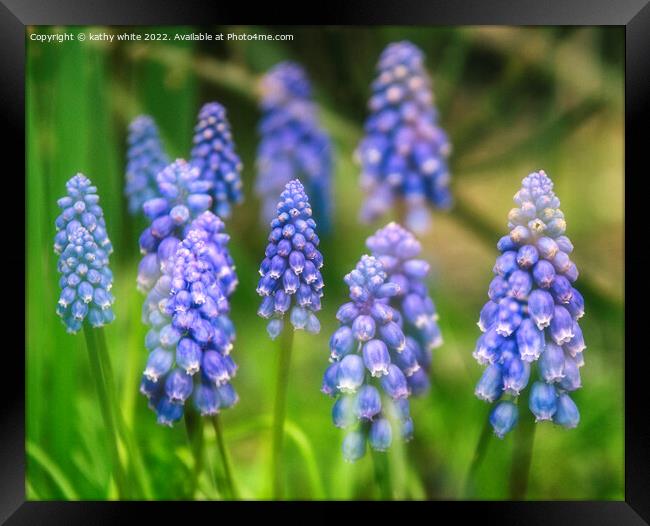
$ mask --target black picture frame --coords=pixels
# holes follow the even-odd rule
[[[119,1],[115,0],[48,0],[0,0],[0,50],[1,64],[0,97],[5,132],[2,144],[7,195],[12,195],[14,174],[25,173],[24,139],[25,101],[25,27],[32,25],[119,25],[204,24],[206,20],[230,23],[370,24],[491,25],[616,25],[625,27],[626,57],[625,82],[625,216],[626,294],[631,293],[631,301],[643,295],[640,286],[647,278],[642,273],[649,260],[643,249],[647,244],[641,205],[645,195],[640,187],[647,170],[644,154],[647,149],[646,123],[650,121],[650,5],[647,0],[492,0],[383,1],[331,2],[311,5],[313,10],[323,6],[319,21],[293,7],[258,3],[252,8],[237,3],[160,0]],[[446,514],[456,522],[474,518],[488,524],[498,520],[510,524],[633,525],[650,523],[650,423],[646,403],[647,348],[641,332],[642,317],[646,311],[642,305],[626,311],[625,396],[625,500],[620,502],[432,502],[392,504],[418,506],[434,521]],[[24,356],[13,346],[6,344],[2,365],[4,383],[0,429],[0,519],[8,524],[114,524],[141,513],[151,522],[161,515],[170,520],[183,507],[195,505],[222,507],[210,510],[216,521],[222,512],[284,507],[289,503],[229,503],[25,502],[25,458],[24,445],[25,411]],[[3,251],[3,261],[13,277],[22,262],[17,240],[12,249]],[[17,289],[5,292],[5,299],[22,297],[19,280],[5,278],[5,284]],[[351,503],[310,503],[309,507],[332,506],[331,519],[347,517],[337,514],[337,507],[355,505]],[[387,503],[378,503],[367,511],[378,513]],[[12,226],[12,234],[17,237],[25,232]],[[12,380],[16,383],[11,389],[6,384]],[[6,328],[14,320],[5,318]],[[13,309],[13,317],[23,312]]]

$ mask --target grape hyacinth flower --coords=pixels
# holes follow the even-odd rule
[[[372,221],[387,212],[397,200],[403,200],[407,208],[405,221],[408,228],[420,234],[428,229],[430,221],[429,205],[448,210],[452,203],[449,182],[450,177],[447,165],[447,158],[452,148],[444,131],[437,125],[438,115],[434,106],[430,79],[424,67],[424,54],[410,42],[404,41],[390,44],[382,53],[377,68],[378,74],[372,85],[373,94],[368,105],[371,113],[365,124],[365,136],[360,144],[356,154],[362,168],[361,181],[362,188],[368,193],[361,211],[361,219],[366,222]]]
[[[331,211],[332,148],[329,136],[320,126],[309,80],[304,69],[294,62],[286,61],[275,65],[261,80],[261,108],[263,115],[258,128],[261,138],[257,153],[257,177],[254,189],[262,202],[261,220],[267,225],[275,216],[277,197],[289,181],[298,178],[303,180],[308,194],[314,206],[315,218],[322,233],[329,230]]]
[[[151,223],[140,236],[139,244],[143,257],[139,265],[137,281],[139,290],[147,293],[164,271],[168,260],[174,256],[177,248],[186,233],[187,228],[191,221],[210,208],[213,201],[209,193],[210,183],[201,179],[199,170],[182,159],[178,159],[156,175],[159,196],[145,202],[142,210]]]
[[[430,383],[428,374],[430,370],[433,350],[442,345],[442,336],[437,322],[438,316],[435,306],[428,292],[425,280],[431,268],[426,261],[418,258],[422,246],[413,234],[396,223],[392,222],[367,239],[366,244],[373,254],[381,263],[387,275],[387,281],[399,285],[399,292],[390,298],[388,304],[400,314],[400,325],[406,336],[406,348],[395,356],[395,361],[405,375],[413,395],[421,395],[427,391]]]
[[[312,217],[312,209],[303,185],[298,179],[288,182],[277,205],[276,218],[271,221],[271,231],[263,260],[259,270],[261,277],[256,291],[263,299],[258,310],[258,315],[269,320],[266,331],[273,340],[282,332],[285,313],[290,312],[290,321],[295,329],[305,329],[311,333],[319,333],[321,324],[315,314],[321,307],[322,289],[324,285],[320,269],[323,264],[323,257],[318,250],[319,240],[316,230],[316,223]]]
[[[478,324],[483,334],[478,340],[473,357],[486,368],[476,387],[475,396],[490,403],[497,402],[489,420],[500,439],[515,426],[519,417],[518,396],[533,378],[527,405],[538,422],[548,420],[567,428],[577,427],[580,412],[569,394],[582,386],[579,369],[583,366],[584,339],[578,321],[584,315],[584,299],[574,285],[578,275],[577,267],[569,258],[574,246],[565,234],[566,224],[559,200],[553,192],[553,183],[543,170],[529,174],[523,181],[521,190],[513,197],[517,206],[508,215],[510,233],[499,240],[497,247],[501,253],[494,267],[495,276],[489,287],[489,300],[482,309]],[[532,370],[537,363],[536,372]]]
[[[240,174],[242,170],[242,164],[235,150],[231,129],[226,116],[226,109],[216,101],[204,105],[200,110],[193,140],[190,163],[198,168],[201,180],[210,184],[208,192],[213,198],[214,212],[223,219],[229,218],[232,211],[232,205],[240,204],[243,200],[242,185]]]
[[[318,249],[319,239],[316,233],[316,223],[312,217],[312,209],[304,188],[299,179],[287,182],[277,205],[276,216],[270,223],[271,231],[269,235],[264,259],[259,268],[260,278],[256,292],[263,298],[257,313],[261,318],[269,319],[267,331],[271,339],[276,339],[282,332],[279,349],[271,451],[273,497],[277,499],[282,496],[282,452],[288,371],[293,343],[293,330],[283,330],[285,313],[290,313],[289,318],[294,329],[304,329],[313,334],[320,332],[320,323],[315,313],[320,310],[324,284],[320,270],[324,260]]]
[[[71,178],[66,184],[67,195],[57,201],[62,211],[55,221],[57,231],[54,243],[54,251],[59,257],[57,268],[61,275],[60,282],[61,292],[57,306],[57,312],[70,333],[79,332],[86,318],[92,327],[100,327],[113,321],[114,317],[112,306],[114,299],[111,292],[113,278],[109,265],[109,256],[112,252],[112,246],[106,232],[106,227],[96,188],[87,177],[80,173]]]
[[[213,415],[237,402],[238,396],[230,383],[238,368],[230,356],[235,336],[234,327],[229,317],[229,297],[236,283],[234,268],[227,249],[228,236],[224,234],[222,221],[210,212],[206,212],[193,222],[185,238],[178,246],[165,271],[149,294],[143,314],[151,328],[147,334],[145,344],[150,353],[141,383],[141,391],[149,400],[150,407],[156,412],[158,423],[171,426],[183,416],[186,402],[191,398],[193,406],[201,415]]]
[[[152,117],[144,114],[135,118],[129,126],[125,193],[128,199],[128,209],[131,214],[141,213],[144,202],[159,195],[156,179],[156,175],[170,162],[160,139],[158,129]]]
[[[341,306],[336,316],[341,325],[330,338],[330,365],[325,372],[321,391],[336,399],[332,411],[333,425],[347,430],[342,446],[344,458],[349,461],[356,461],[365,455],[367,441],[375,451],[386,451],[391,445],[394,433],[406,440],[411,438],[413,431],[413,423],[410,415],[408,398],[411,392],[407,378],[399,364],[403,354],[408,351],[407,340],[401,328],[401,315],[389,303],[399,292],[399,284],[390,281],[380,261],[375,257],[364,255],[354,269],[344,279],[350,290],[350,301]]]
[[[112,414],[120,415],[115,395],[115,388],[110,373],[112,369],[108,352],[102,352],[106,347],[103,333],[100,328],[114,320],[112,306],[114,299],[111,293],[113,278],[109,265],[109,257],[113,249],[107,234],[105,221],[96,188],[85,175],[78,173],[66,183],[67,195],[58,200],[58,206],[63,210],[54,223],[57,231],[54,241],[54,252],[59,255],[57,268],[61,275],[60,282],[61,292],[57,306],[57,311],[69,333],[76,333],[83,328],[88,352],[91,374],[96,387],[117,489],[119,498],[125,497],[126,475],[119,457],[117,432],[115,421],[119,422],[120,418],[113,419]]]

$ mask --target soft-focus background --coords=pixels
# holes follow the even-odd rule
[[[434,271],[428,284],[439,311],[445,344],[434,355],[433,387],[427,397],[411,402],[416,430],[413,442],[389,454],[395,498],[423,499],[507,499],[514,432],[503,441],[493,438],[471,485],[465,479],[489,408],[472,394],[482,369],[470,356],[479,333],[476,321],[487,294],[498,238],[506,232],[506,216],[524,175],[543,167],[554,181],[576,250],[572,256],[582,273],[577,283],[585,298],[587,314],[581,323],[587,345],[582,389],[574,396],[583,417],[577,430],[565,430],[547,423],[537,426],[527,498],[534,499],[623,499],[623,30],[619,28],[387,28],[282,28],[278,27],[140,28],[138,32],[188,33],[192,31],[293,34],[293,41],[40,43],[29,40],[29,33],[124,32],[134,28],[35,28],[27,31],[27,137],[27,492],[29,499],[103,499],[116,497],[101,416],[89,370],[83,335],[69,336],[55,313],[58,277],[52,245],[57,198],[65,193],[65,181],[80,170],[97,185],[115,252],[110,260],[115,275],[116,321],[105,329],[125,418],[144,457],[150,499],[187,499],[192,459],[183,423],[172,429],[158,426],[137,387],[147,356],[140,313],[143,298],[135,289],[139,234],[145,224],[128,216],[124,197],[125,133],[128,122],[141,111],[153,115],[170,155],[188,157],[196,115],[202,103],[216,99],[226,106],[244,168],[245,202],[227,223],[240,284],[232,300],[232,314],[238,333],[233,357],[241,365],[234,384],[242,400],[222,417],[239,489],[244,499],[268,496],[269,442],[277,345],[267,338],[264,321],[255,316],[258,300],[255,289],[267,233],[258,226],[258,203],[252,193],[258,112],[255,86],[259,75],[279,61],[290,58],[303,64],[312,80],[323,123],[336,142],[334,236],[323,241],[325,293],[319,336],[296,333],[288,396],[285,479],[287,498],[365,499],[378,497],[370,455],[355,464],[344,464],[340,450],[342,432],[330,423],[331,400],[319,391],[328,356],[328,339],[336,326],[335,311],[347,296],[342,279],[365,251],[364,239],[391,218],[366,227],[356,221],[361,195],[353,152],[360,138],[375,64],[385,44],[407,38],[424,50],[442,122],[454,146],[450,161],[456,206],[450,213],[435,213],[433,231],[420,239]],[[207,459],[195,498],[219,498],[212,477],[219,464],[212,430],[207,433]]]

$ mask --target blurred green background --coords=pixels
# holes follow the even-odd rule
[[[365,251],[364,239],[391,218],[366,227],[356,221],[361,195],[353,152],[360,138],[375,64],[385,44],[407,38],[424,50],[441,118],[454,146],[450,161],[456,206],[450,213],[435,213],[433,231],[421,239],[426,257],[435,267],[428,285],[438,307],[445,344],[434,354],[433,388],[426,397],[411,402],[416,429],[414,441],[389,453],[395,499],[507,499],[514,434],[501,441],[493,437],[470,485],[465,479],[489,408],[472,394],[482,369],[470,356],[479,333],[476,321],[487,294],[498,238],[506,232],[506,216],[524,175],[542,167],[553,178],[568,224],[587,312],[582,324],[587,346],[582,388],[575,397],[583,418],[578,428],[570,431],[547,424],[537,425],[527,499],[623,499],[623,78],[624,34],[622,28],[390,27],[360,28],[273,27],[137,28],[138,33],[293,33],[294,41],[156,42],[83,42],[43,43],[30,40],[30,33],[133,32],[133,27],[33,27],[27,31],[27,362],[27,495],[29,499],[103,499],[116,497],[103,427],[82,334],[69,336],[54,311],[59,291],[53,243],[56,199],[65,193],[65,181],[80,170],[97,185],[112,241],[116,321],[105,329],[126,424],[134,434],[146,468],[149,499],[193,498],[187,493],[192,460],[184,426],[160,427],[137,389],[147,355],[140,313],[143,298],[135,289],[139,234],[145,223],[128,215],[123,194],[127,122],[141,112],[153,115],[170,155],[188,157],[196,114],[202,103],[216,99],[226,105],[243,167],[246,200],[227,224],[240,283],[231,303],[238,334],[233,357],[241,365],[234,384],[242,400],[221,416],[241,497],[264,498],[268,493],[269,443],[277,345],[267,338],[264,321],[256,316],[257,267],[262,258],[267,233],[258,226],[258,204],[252,192],[258,118],[256,83],[258,76],[281,59],[302,62],[312,79],[323,122],[336,146],[334,237],[323,240],[325,293],[319,336],[296,333],[288,391],[288,419],[285,452],[286,498],[370,499],[378,497],[370,455],[355,464],[344,464],[340,450],[342,432],[330,423],[331,400],[319,391],[328,355],[328,338],[337,325],[334,314],[347,295],[342,278]],[[194,498],[220,498],[213,479],[220,465],[211,428],[207,433],[207,463]]]

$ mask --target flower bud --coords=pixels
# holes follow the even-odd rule
[[[557,409],[557,398],[556,391],[554,386],[546,383],[537,381],[532,384],[529,399],[529,407],[531,411],[535,416],[537,422],[545,420],[551,420]]]

